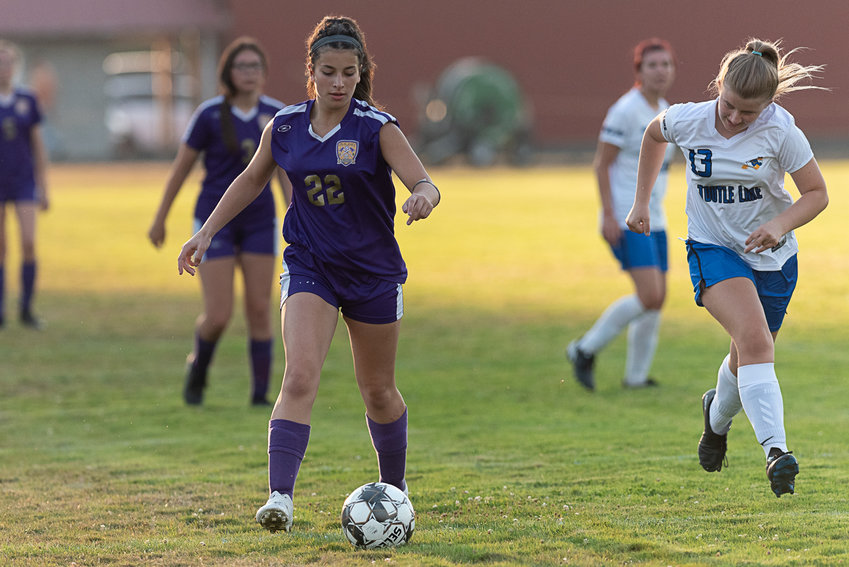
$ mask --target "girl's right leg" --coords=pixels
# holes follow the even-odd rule
[[[202,289],[204,310],[196,319],[194,348],[187,361],[187,373],[184,391],[184,401],[190,405],[198,405],[202,403],[203,393],[207,380],[207,373],[213,357],[217,343],[229,322],[233,308],[233,279],[235,267],[235,257],[230,256],[204,260],[198,268]]]
[[[268,444],[269,465],[268,472],[270,497],[267,503],[257,511],[256,520],[269,531],[290,530],[292,523],[292,497],[301,462],[304,457],[309,438],[311,413],[319,385],[321,368],[329,350],[338,320],[338,310],[313,293],[301,292],[287,296],[281,313],[283,339],[286,362],[281,390],[274,407],[269,425]]]

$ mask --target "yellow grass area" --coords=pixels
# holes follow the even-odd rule
[[[399,213],[396,231],[411,274],[405,290],[411,309],[459,306],[489,310],[514,309],[518,316],[525,314],[592,314],[629,289],[629,283],[619,271],[597,230],[598,197],[589,166],[553,168],[435,169],[430,171],[444,198],[430,219],[407,226]],[[55,164],[50,168],[51,210],[39,217],[38,245],[41,262],[39,289],[42,294],[58,292],[198,294],[198,284],[189,277],[176,276],[176,253],[190,233],[192,211],[200,180],[199,167],[184,186],[169,217],[167,244],[157,251],[145,237],[163,189],[168,163],[83,165]],[[845,321],[849,312],[849,259],[843,229],[849,208],[849,163],[830,161],[821,164],[830,188],[831,205],[817,220],[797,232],[800,240],[800,284],[790,310],[795,319]],[[667,203],[671,269],[667,317],[706,317],[703,311],[693,307],[683,245],[686,228],[682,164],[672,167]],[[6,290],[17,290],[17,227],[7,211],[7,231],[10,238]],[[406,192],[399,191],[399,206]],[[787,185],[796,196],[790,178]]]

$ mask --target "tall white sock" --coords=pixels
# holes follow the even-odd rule
[[[730,428],[732,420],[743,408],[738,387],[738,378],[732,372],[729,365],[730,354],[725,357],[719,369],[717,375],[716,394],[710,409],[710,425],[713,432],[722,435],[726,434]]]
[[[641,314],[632,320],[628,327],[628,340],[625,373],[625,383],[634,385],[641,384],[647,380],[649,371],[657,348],[660,323],[660,310],[646,310]]]
[[[761,363],[742,366],[738,367],[738,388],[742,405],[753,428],[757,439],[767,456],[771,448],[775,447],[786,453],[787,450],[783,416],[783,401],[778,381],[774,369],[774,363]]]
[[[636,295],[629,295],[616,300],[604,311],[591,328],[578,342],[578,347],[586,353],[593,354],[599,351],[621,332],[635,318],[645,311],[643,306]]]

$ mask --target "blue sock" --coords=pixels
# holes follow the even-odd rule
[[[20,305],[21,311],[23,313],[29,313],[31,309],[31,305],[34,292],[36,273],[36,262],[24,262],[21,267],[21,277],[22,293]]]
[[[252,377],[252,400],[255,401],[265,400],[268,392],[272,358],[272,351],[273,345],[272,340],[257,340],[251,339],[249,342],[249,349]]]
[[[274,419],[269,422],[268,447],[269,463],[268,467],[269,487],[269,492],[276,491],[281,494],[287,494],[292,497],[300,465],[304,457],[308,444],[311,426],[283,419]]]
[[[401,490],[405,489],[405,477],[407,438],[407,408],[404,412],[396,421],[385,424],[377,423],[367,416],[367,422],[373,445],[377,454],[379,469],[379,480],[395,486]]]

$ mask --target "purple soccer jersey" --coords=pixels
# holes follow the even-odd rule
[[[31,138],[32,129],[41,122],[42,118],[37,101],[33,94],[28,90],[18,87],[8,96],[0,96],[0,202],[11,201],[32,201],[36,199],[34,168],[34,159]]]
[[[275,99],[262,95],[257,106],[247,113],[231,106],[232,121],[239,147],[238,154],[231,151],[224,141],[221,123],[221,106],[225,97],[218,96],[203,102],[194,113],[183,138],[188,146],[202,153],[206,173],[195,211],[195,218],[204,222],[231,183],[246,167],[259,144],[263,128],[284,105]],[[275,216],[274,200],[270,185],[266,185],[261,194],[232,221],[237,223],[267,221]]]
[[[406,281],[407,271],[394,234],[395,190],[389,166],[383,158],[379,142],[380,128],[388,122],[397,123],[394,117],[359,100],[353,98],[347,113],[338,126],[322,137],[313,132],[310,122],[313,100],[284,108],[275,115],[272,134],[272,148],[274,159],[286,172],[293,186],[292,203],[284,221],[283,236],[287,243],[303,247],[324,263],[355,273],[360,273],[399,283]]]

